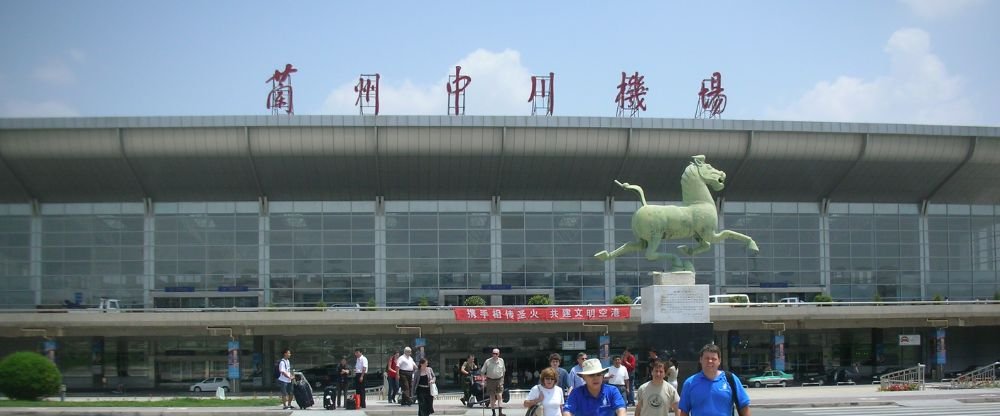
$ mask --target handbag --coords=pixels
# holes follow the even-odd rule
[[[437,397],[439,393],[437,388],[436,383],[431,383],[430,386],[430,393],[432,397]]]
[[[526,411],[525,416],[542,416],[542,413],[541,404],[536,404],[534,405],[533,405]]]

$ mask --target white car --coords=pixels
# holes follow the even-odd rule
[[[786,298],[779,299],[779,303],[784,304],[803,304],[807,303],[805,302],[800,299],[796,297],[790,297]]]
[[[204,391],[215,392],[220,386],[227,391],[229,390],[229,381],[223,377],[211,377],[203,380],[190,386],[189,391],[196,392],[200,392]]]

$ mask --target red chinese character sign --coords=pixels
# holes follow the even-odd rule
[[[727,97],[723,93],[724,89],[721,85],[721,73],[715,71],[710,79],[704,79],[701,84],[701,88],[698,94],[698,104],[696,108],[696,118],[719,118],[725,109],[727,101]],[[707,82],[710,86],[705,86]]]
[[[570,307],[454,307],[454,316],[457,321],[505,321],[510,322],[533,321],[578,321],[601,320],[626,320],[630,319],[631,306],[574,306]]]
[[[649,90],[645,85],[644,80],[644,76],[640,76],[636,71],[631,77],[622,71],[621,81],[618,87],[618,93],[615,100],[617,107],[616,116],[621,117],[636,117],[639,111],[646,111],[645,96]]]
[[[282,110],[291,115],[294,113],[293,106],[293,95],[290,75],[298,70],[293,68],[292,64],[286,64],[284,71],[275,70],[273,76],[266,81],[271,83],[272,89],[267,98],[267,108],[272,110],[272,114],[277,115]]]
[[[537,115],[539,109],[544,111],[545,115],[552,115],[554,104],[554,73],[550,72],[548,76],[531,76],[531,92],[528,101],[532,103],[532,115]]]
[[[353,88],[357,95],[355,105],[359,107],[360,115],[365,115],[365,109],[367,109],[375,115],[379,115],[379,86],[380,76],[377,72],[376,74],[362,74],[359,78],[359,83]],[[374,79],[374,86],[372,82]]]
[[[461,75],[461,66],[455,66],[455,75],[449,75],[449,82],[445,85],[449,96],[449,101],[448,114],[460,115],[464,115],[465,109],[465,90],[471,82],[471,77],[465,75]]]

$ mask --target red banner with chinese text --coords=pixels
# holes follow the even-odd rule
[[[599,320],[626,320],[630,318],[631,306],[606,306],[599,306],[544,307],[457,307],[453,309],[456,321],[506,321],[510,322],[531,321],[576,321]]]

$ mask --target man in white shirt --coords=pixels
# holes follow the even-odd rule
[[[356,394],[359,399],[356,404],[357,408],[366,408],[366,404],[364,378],[368,369],[368,361],[360,349],[356,349],[354,353],[356,358],[355,367],[355,382]]]
[[[617,388],[624,398],[626,396],[626,383],[629,378],[627,369],[622,364],[622,359],[617,356],[613,356],[613,364],[605,375],[607,383]]]
[[[416,369],[416,364],[412,357],[412,349],[409,347],[405,347],[401,356],[397,359],[397,363],[399,370],[400,387],[402,392],[402,398],[400,401],[401,406],[408,406],[412,405],[412,384],[413,374]]]
[[[489,407],[493,409],[493,415],[496,416],[496,409],[500,409],[499,416],[505,416],[502,409],[503,380],[506,372],[504,360],[499,355],[501,350],[494,348],[491,357],[485,361],[482,367],[486,380],[485,389],[487,394],[489,394]]]

